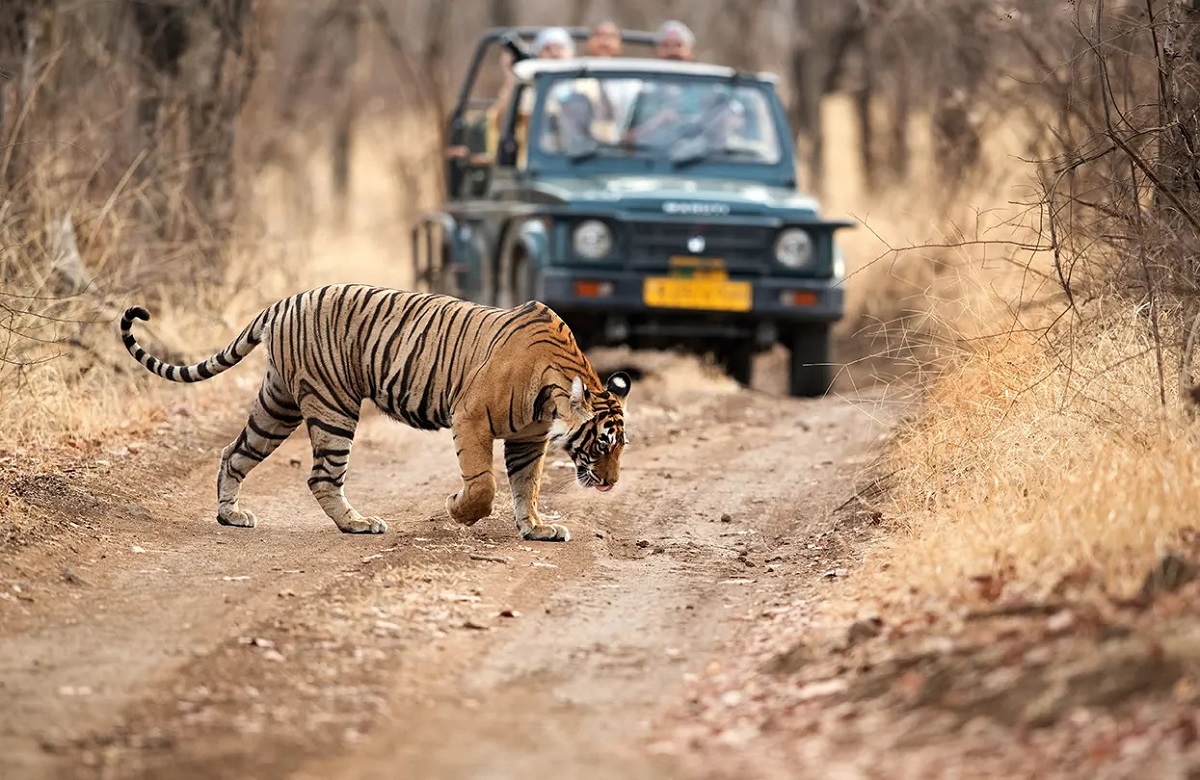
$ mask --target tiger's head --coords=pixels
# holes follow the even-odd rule
[[[605,492],[611,489],[619,479],[620,459],[623,448],[627,441],[624,428],[624,406],[631,387],[631,377],[623,372],[616,372],[608,378],[603,390],[598,393],[591,392],[577,376],[573,381],[568,403],[563,411],[557,414],[551,428],[550,441],[564,449],[574,463],[579,484]]]

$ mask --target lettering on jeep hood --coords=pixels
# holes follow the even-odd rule
[[[730,205],[722,203],[667,201],[662,204],[662,211],[667,214],[686,215],[721,216],[728,215],[731,211]]]

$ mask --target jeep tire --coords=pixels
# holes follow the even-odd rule
[[[830,389],[832,382],[832,367],[830,363],[830,339],[829,326],[825,324],[799,325],[788,336],[786,345],[789,349],[788,390],[792,397],[817,397],[825,395]]]
[[[725,374],[743,387],[750,387],[753,373],[753,350],[745,346],[735,344],[719,348],[714,355],[715,361]]]
[[[536,284],[533,265],[522,251],[516,255],[513,262],[512,301],[513,306],[519,306],[530,300],[534,299],[534,291]]]

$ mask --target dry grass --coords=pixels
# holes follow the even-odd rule
[[[1160,405],[1152,345],[1144,322],[1127,306],[1119,307],[1100,327],[1090,328],[1073,343],[1069,364],[1025,333],[1001,340],[964,359],[932,385],[922,417],[898,438],[889,457],[894,487],[882,509],[896,521],[897,531],[875,554],[873,568],[886,564],[888,582],[915,584],[927,592],[969,598],[975,590],[970,577],[1001,574],[1014,579],[1029,597],[1046,597],[1067,573],[1092,570],[1112,595],[1128,596],[1180,529],[1196,524],[1188,509],[1200,502],[1200,466],[1194,456],[1200,437],[1176,405]]]
[[[301,151],[301,164],[265,168],[255,181],[252,200],[264,232],[235,246],[224,283],[206,288],[188,287],[184,295],[163,297],[156,288],[69,305],[69,320],[96,320],[82,330],[84,349],[61,340],[77,326],[49,328],[45,320],[31,317],[45,343],[24,342],[19,364],[0,365],[0,456],[28,457],[57,448],[93,449],[115,436],[137,436],[181,404],[195,413],[227,404],[231,384],[248,389],[257,385],[262,355],[253,355],[229,377],[185,389],[149,375],[130,359],[117,340],[115,316],[126,306],[162,298],[164,302],[151,305],[153,320],[138,331],[147,347],[176,359],[199,359],[224,346],[256,312],[275,299],[318,284],[356,281],[403,287],[408,282],[408,219],[412,211],[429,203],[434,183],[426,171],[433,135],[427,120],[384,116],[364,124],[355,149],[349,216],[344,226],[332,222],[326,172],[330,169],[324,149]]]
[[[1030,134],[1018,128],[995,129],[977,184],[950,183],[937,178],[930,144],[926,117],[912,117],[912,173],[907,185],[873,192],[865,188],[854,132],[853,103],[847,98],[827,98],[823,108],[828,135],[841,143],[828,146],[826,166],[831,184],[824,206],[829,215],[850,214],[860,225],[838,234],[847,262],[846,316],[835,330],[847,347],[846,361],[863,364],[850,374],[871,374],[884,383],[904,377],[903,386],[936,374],[964,341],[984,336],[1014,319],[1016,306],[1035,307],[1055,298],[1057,291],[1048,276],[1052,261],[1042,254],[1025,247],[1037,245],[1037,211],[1020,204],[1035,199],[1030,171],[1013,160],[1030,144]]]
[[[1156,349],[1145,307],[1117,293],[1092,299],[1079,313],[1062,316],[1068,308],[1047,252],[1029,248],[1041,242],[1037,212],[1019,204],[1036,200],[1032,167],[1016,159],[1024,150],[1025,136],[1010,128],[990,144],[992,170],[1004,173],[957,204],[923,203],[910,192],[885,194],[861,217],[868,229],[846,235],[846,246],[856,252],[848,294],[851,316],[843,327],[856,336],[865,359],[891,358],[907,371],[896,392],[920,379],[920,412],[892,441],[881,465],[888,489],[879,507],[892,529],[870,548],[858,596],[964,602],[982,599],[978,576],[1005,582],[1004,597],[1043,598],[1067,579],[1086,573],[1091,584],[1114,596],[1129,596],[1181,529],[1197,526],[1188,509],[1200,502],[1200,466],[1195,457],[1200,437],[1178,397],[1178,351],[1164,345],[1165,381],[1160,383]],[[1182,342],[1181,333],[1166,333],[1163,345]]]

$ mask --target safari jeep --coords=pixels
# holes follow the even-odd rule
[[[727,67],[634,57],[519,60],[513,67],[515,85],[508,103],[498,106],[472,96],[486,46],[504,45],[505,33],[529,39],[537,29],[493,30],[480,41],[449,125],[446,202],[441,210],[423,216],[412,231],[416,286],[492,305],[510,306],[535,298],[548,304],[569,324],[582,346],[617,345],[711,353],[733,379],[749,385],[753,355],[781,342],[790,352],[789,391],[794,396],[821,396],[831,384],[829,328],[843,315],[843,262],[834,242],[835,231],[854,223],[821,218],[816,200],[798,193],[792,136],[771,74],[746,74]],[[626,43],[650,45],[650,33],[625,32]],[[487,139],[488,110],[494,111],[491,144]],[[496,61],[494,79],[504,72]]]

